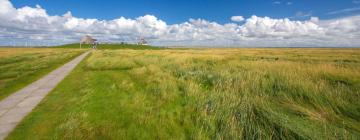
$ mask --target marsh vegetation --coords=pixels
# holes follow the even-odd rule
[[[10,94],[22,88],[36,80],[75,57],[86,50],[62,49],[55,49],[33,48],[0,48],[0,100],[6,97]]]
[[[178,50],[96,50],[85,60],[51,93],[43,101],[15,130],[7,139],[360,139],[360,49],[200,49]]]

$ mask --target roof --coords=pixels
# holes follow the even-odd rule
[[[97,40],[88,35],[87,35],[81,39],[80,42],[80,43],[85,44],[91,44],[95,42],[96,40],[97,42]]]

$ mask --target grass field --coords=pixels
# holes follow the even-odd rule
[[[42,102],[11,134],[7,139],[360,139],[360,49],[216,49],[174,50],[96,50],[85,60],[51,93]]]
[[[55,49],[33,48],[0,48],[0,100],[6,97],[12,93],[22,88],[63,64],[83,52],[85,50],[65,49]]]
[[[127,44],[99,44],[97,47],[97,49],[103,50],[104,49],[112,49],[110,50],[117,49],[124,49],[141,50],[158,50],[167,49],[165,48],[158,47],[152,46],[143,45]],[[65,44],[67,45],[57,46],[55,47],[57,48],[80,48],[80,45],[78,44]],[[88,44],[84,44],[83,43],[82,48],[90,48],[93,46]]]

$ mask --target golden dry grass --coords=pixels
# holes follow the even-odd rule
[[[0,57],[4,57],[18,55],[24,54],[39,53],[47,53],[57,51],[62,51],[62,49],[46,48],[0,48]],[[64,48],[63,50],[65,50]]]

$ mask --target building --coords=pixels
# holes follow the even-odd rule
[[[142,39],[139,40],[138,45],[148,45],[146,40],[142,38]]]
[[[82,46],[82,44],[89,44],[93,45],[97,44],[97,40],[88,35],[87,35],[81,39],[80,42],[80,49]]]

